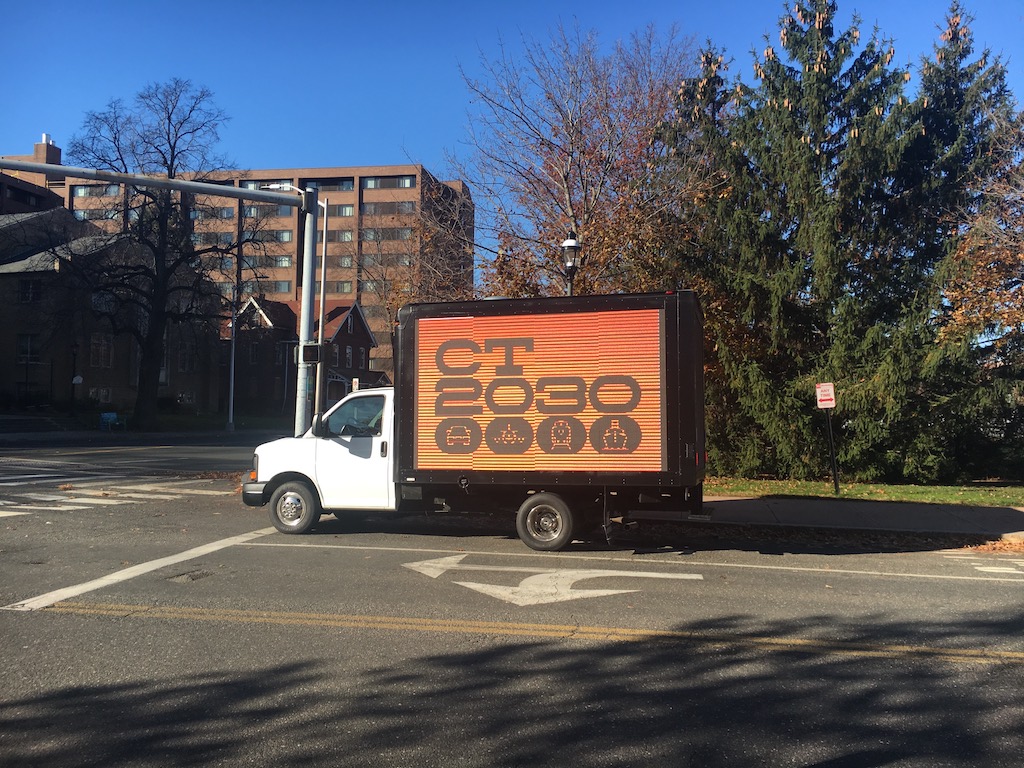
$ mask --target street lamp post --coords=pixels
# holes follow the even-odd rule
[[[573,284],[574,278],[578,270],[582,266],[581,249],[580,244],[574,231],[570,231],[566,240],[562,242],[561,247],[567,283],[568,295],[573,296]]]
[[[71,388],[70,415],[74,416],[76,412],[76,389],[78,381],[77,367],[78,347],[77,342],[73,342],[71,348],[72,369]]]
[[[315,263],[315,247],[317,224],[318,191],[316,187],[307,187],[304,191],[290,184],[269,184],[265,189],[289,189],[302,195],[301,209],[304,215],[304,240],[302,270],[302,283],[299,325],[299,351],[297,369],[296,398],[296,409],[294,427],[294,436],[299,436],[307,430],[311,421],[310,398],[313,388],[309,372],[310,363],[305,359],[305,351],[313,342],[312,328],[313,324],[312,306],[313,302]]]
[[[317,373],[314,406],[314,414],[322,413],[324,408],[326,367],[324,357],[325,352],[324,345],[325,305],[327,258],[328,226],[328,202],[326,198],[318,203],[323,210],[323,219],[321,261],[318,334],[319,360],[317,367]]]
[[[227,432],[233,432],[235,427],[234,420],[237,338],[237,325],[239,318],[242,285],[244,218],[244,206],[239,202],[236,217],[236,233],[235,276],[232,288],[232,306],[230,336],[230,348],[228,398],[228,419],[225,427]]]

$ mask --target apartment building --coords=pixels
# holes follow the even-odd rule
[[[409,301],[449,300],[470,297],[473,287],[474,210],[471,194],[463,182],[439,180],[420,164],[371,166],[268,169],[216,173],[202,180],[239,188],[291,190],[317,187],[320,205],[318,213],[316,293],[323,282],[326,300],[360,305],[378,342],[371,359],[371,368],[390,376],[392,368],[391,332],[398,308]],[[226,297],[238,296],[240,304],[254,296],[282,303],[301,299],[304,218],[297,207],[264,205],[228,198],[207,197],[190,200],[194,244],[201,248],[222,247],[212,275]],[[119,184],[41,177],[31,180],[59,195],[78,219],[110,228],[120,225],[124,215],[124,191]],[[45,134],[31,156],[6,156],[14,159],[61,163],[61,152]],[[322,280],[319,269],[321,260],[327,264]]]

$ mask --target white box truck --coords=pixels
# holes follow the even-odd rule
[[[559,550],[586,531],[641,519],[683,519],[702,510],[702,484],[706,464],[701,311],[693,291],[663,293],[496,300],[408,305],[400,311],[395,336],[395,386],[355,391],[314,420],[308,433],[258,446],[242,499],[249,506],[269,505],[272,524],[285,533],[307,533],[324,513],[359,511],[447,510],[515,512],[519,538],[536,550]]]

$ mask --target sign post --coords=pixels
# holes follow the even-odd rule
[[[827,425],[834,490],[835,495],[840,494],[838,469],[832,425],[832,411],[835,407],[836,401],[834,383],[816,383],[816,390],[817,406],[825,411],[827,418]]]

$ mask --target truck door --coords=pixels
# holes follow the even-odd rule
[[[394,509],[394,489],[391,466],[393,448],[391,437],[391,417],[385,396],[368,394],[348,398],[327,417],[328,434],[317,441],[316,454],[316,479],[325,509]]]

